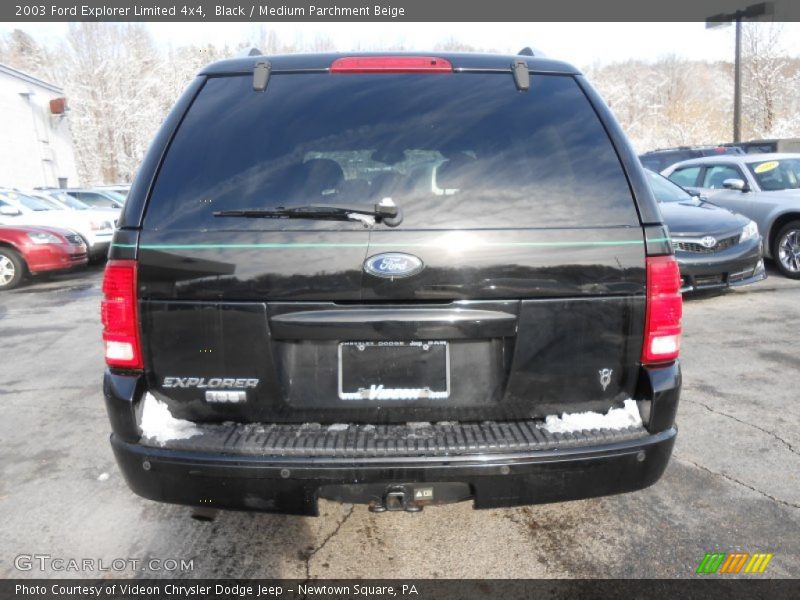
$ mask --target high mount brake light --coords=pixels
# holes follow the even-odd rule
[[[678,358],[680,347],[682,307],[682,296],[680,290],[680,274],[678,264],[674,256],[646,257],[647,285],[645,335],[641,359],[643,364],[655,364],[671,362]]]
[[[442,58],[423,56],[379,56],[377,57],[345,57],[337,59],[331,64],[330,73],[446,73],[453,71],[452,63]]]
[[[104,327],[103,332],[106,364],[111,367],[130,369],[143,369],[143,364],[139,336],[137,296],[136,290],[137,272],[137,262],[132,260],[110,260],[106,266],[102,288],[103,296],[101,303],[101,319]]]

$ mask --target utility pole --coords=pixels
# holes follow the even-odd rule
[[[710,29],[722,26],[728,26],[731,22],[735,22],[735,49],[734,72],[734,95],[733,118],[733,142],[738,144],[741,140],[741,44],[742,22],[745,18],[753,19],[774,14],[774,2],[763,2],[745,7],[732,13],[724,13],[711,16],[706,19],[706,28]]]
[[[735,25],[735,50],[734,73],[734,96],[733,119],[733,142],[737,143],[741,142],[741,41],[742,19],[741,11],[737,11]]]

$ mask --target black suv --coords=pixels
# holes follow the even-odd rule
[[[637,490],[656,482],[667,465],[676,435],[674,421],[679,396],[680,282],[667,232],[640,163],[603,101],[573,66],[535,57],[482,55],[319,55],[240,58],[208,65],[180,98],[146,154],[118,224],[104,281],[105,396],[116,458],[132,490],[146,498],[197,506],[317,515],[317,498],[370,504],[372,510],[419,510],[426,505],[473,499],[476,509],[550,502]]]
[[[641,162],[644,167],[653,171],[659,173],[668,167],[678,162],[695,158],[710,156],[730,154],[744,154],[745,152],[739,146],[723,145],[716,146],[684,146],[672,148],[660,149],[647,152],[639,156]]]

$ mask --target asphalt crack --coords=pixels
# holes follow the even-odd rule
[[[312,549],[311,551],[304,555],[305,565],[305,574],[306,572],[304,583],[308,582],[311,578],[311,561],[315,555],[325,547],[329,541],[337,535],[342,527],[354,513],[355,505],[351,504],[349,510],[339,522],[333,531],[327,536],[323,540],[317,547]]]
[[[681,462],[690,464],[695,467],[715,476],[722,478],[751,490],[777,503],[793,508],[800,509],[800,504],[797,504],[783,500],[746,483],[732,477],[723,473],[717,472],[712,470],[689,459],[683,458],[673,453],[673,458]]]
[[[799,456],[800,456],[800,452],[796,449],[789,442],[773,432],[757,425],[740,419],[734,416],[715,409],[704,403],[694,400],[682,398],[681,401],[698,405],[713,413],[729,418],[744,425],[751,427],[769,435],[787,447],[789,451]]]
[[[0,388],[0,394],[6,395],[30,393],[50,393],[64,391],[80,391],[87,390],[96,391],[98,387],[95,383],[88,386],[59,386],[55,389],[51,387],[39,388],[30,388],[14,389]]]

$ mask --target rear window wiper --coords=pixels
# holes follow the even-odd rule
[[[278,207],[270,209],[241,209],[217,211],[212,214],[216,217],[266,218],[285,219],[309,219],[322,220],[361,221],[366,228],[378,222],[393,227],[399,225],[402,219],[401,210],[388,198],[377,204],[371,209],[366,209],[362,207],[311,205],[291,207]]]

